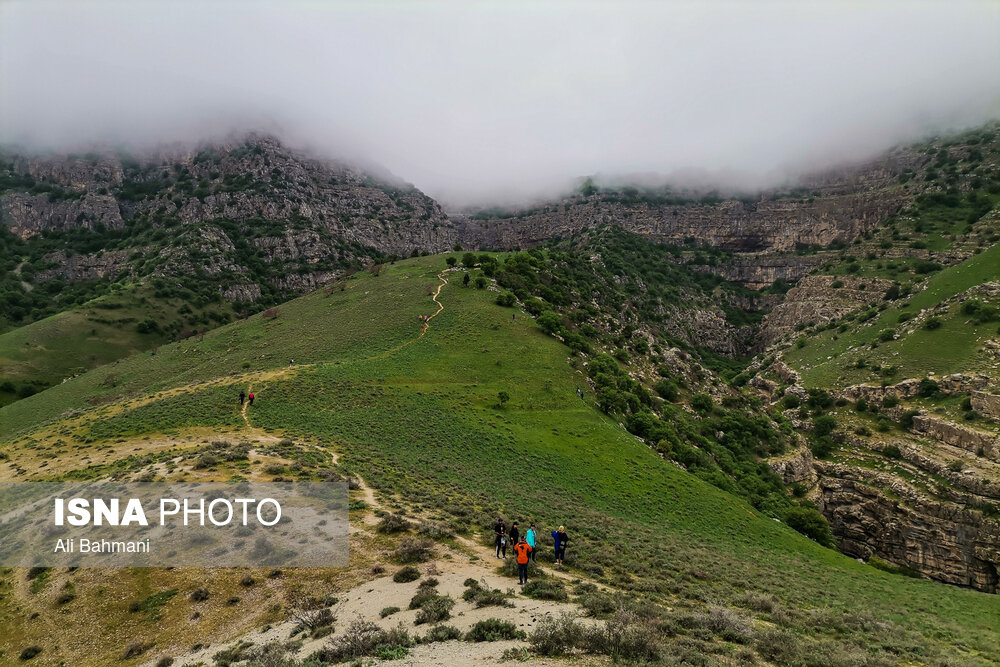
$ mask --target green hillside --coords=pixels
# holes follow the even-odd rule
[[[69,377],[178,338],[190,336],[232,319],[232,307],[220,302],[192,306],[182,299],[157,296],[154,289],[135,284],[29,324],[0,334],[0,405],[7,404],[59,383]]]
[[[779,664],[989,664],[1000,651],[997,597],[885,573],[824,548],[667,461],[596,408],[592,395],[579,399],[575,388],[586,385],[568,348],[544,332],[524,313],[495,305],[495,292],[462,286],[461,271],[440,273],[446,264],[439,256],[402,261],[375,274],[358,274],[338,286],[278,306],[277,312],[222,326],[200,340],[193,338],[125,359],[0,409],[0,452],[11,459],[0,468],[0,479],[54,479],[68,477],[127,476],[144,464],[133,454],[143,442],[195,432],[258,429],[317,445],[340,456],[340,464],[380,491],[393,494],[463,530],[482,530],[497,513],[536,520],[543,527],[565,524],[574,536],[572,568],[651,604],[747,606],[748,594],[775,598],[769,611],[758,609],[751,643],[758,655]],[[440,284],[439,274],[451,280],[440,290],[441,310],[422,337],[418,317],[439,309],[430,296]],[[242,421],[235,395],[248,386],[260,397]],[[681,625],[661,628],[664,636],[680,642],[687,633]],[[996,262],[996,249],[976,257],[985,263]],[[113,449],[112,464],[84,462],[106,456]],[[17,634],[29,637],[31,630],[19,624]],[[510,396],[500,408],[499,394]],[[30,467],[44,459],[45,469]]]
[[[995,361],[981,349],[985,341],[996,337],[1000,318],[1000,297],[988,288],[983,295],[972,294],[964,295],[982,305],[971,307],[954,299],[969,290],[1000,279],[1000,245],[995,245],[965,261],[940,271],[918,286],[912,295],[890,303],[877,299],[867,308],[810,336],[804,346],[789,349],[782,357],[792,366],[800,370],[807,386],[835,387],[864,382],[920,377],[933,373],[980,372],[995,373]]]

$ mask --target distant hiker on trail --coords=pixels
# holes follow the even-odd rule
[[[254,402],[255,398],[255,396],[252,392],[250,393],[249,394],[249,405],[252,406]]]
[[[554,540],[555,554],[555,563],[561,565],[565,556],[566,545],[568,541],[568,537],[563,526],[559,526],[558,530],[551,533]]]
[[[519,542],[515,544],[514,548],[518,570],[519,584],[522,585],[527,582],[527,571],[530,554],[533,552],[533,548],[522,538]]]
[[[527,543],[531,548],[530,557],[533,562],[535,559],[535,553],[536,541],[537,535],[534,523],[531,523],[526,533],[525,539]]]
[[[520,534],[517,521],[513,521],[509,534],[510,542],[512,546],[517,544],[519,540]]]
[[[516,313],[512,313],[512,321],[516,321]]]
[[[501,516],[498,520],[494,527],[496,548],[496,557],[501,559],[501,551],[505,560],[506,558],[506,529],[504,521]]]
[[[290,367],[294,366],[294,359],[290,359],[289,365]]]
[[[242,390],[239,394],[239,399],[241,407],[244,403],[246,396],[245,394]]]

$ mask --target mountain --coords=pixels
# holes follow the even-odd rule
[[[772,480],[765,457],[799,446],[792,425],[749,393],[699,365],[693,353],[658,340],[644,346],[648,326],[633,319],[647,301],[635,288],[659,268],[636,239],[610,237],[619,250],[594,258],[595,236],[561,248],[501,255],[461,253],[401,260],[208,332],[119,360],[0,409],[0,480],[68,480],[351,479],[351,567],[338,569],[150,568],[104,572],[89,567],[0,571],[0,652],[74,664],[229,662],[267,650],[295,663],[338,660],[350,639],[366,636],[340,608],[396,586],[391,577],[414,558],[428,587],[446,590],[464,577],[513,583],[510,568],[494,569],[490,544],[496,514],[538,523],[543,532],[565,523],[572,537],[565,572],[551,565],[547,549],[532,576],[543,582],[507,597],[512,605],[489,607],[478,612],[454,591],[455,612],[512,622],[533,636],[501,645],[546,655],[562,650],[627,656],[634,661],[783,664],[989,664],[1000,649],[993,595],[883,571],[827,548],[798,531],[828,542],[814,508]],[[396,634],[358,645],[351,657],[432,651],[431,660],[457,663],[465,642],[411,643],[433,631],[380,603],[359,618]],[[580,629],[556,633],[519,607],[537,597],[564,600],[602,630],[584,643]],[[681,268],[670,278],[691,295],[705,294],[697,270]],[[258,402],[242,413],[235,394],[249,387]],[[651,392],[639,370],[650,366],[659,379]],[[425,333],[417,316],[434,314]],[[327,624],[307,613],[327,609]],[[443,624],[467,627],[457,614]]]
[[[176,342],[208,340],[215,328],[262,311],[274,321],[282,300],[322,284],[328,296],[350,285],[360,268],[374,278],[398,265],[400,257],[458,247],[512,251],[497,261],[490,252],[453,254],[475,285],[497,291],[504,304],[517,304],[568,347],[580,382],[592,387],[597,407],[667,460],[773,518],[811,525],[813,537],[886,569],[996,593],[998,584],[997,399],[997,265],[1000,230],[1000,133],[994,124],[895,150],[869,163],[810,175],[794,188],[739,197],[647,187],[603,189],[586,180],[578,193],[548,205],[517,211],[490,210],[448,215],[417,190],[339,164],[314,160],[265,136],[136,158],[114,153],[36,158],[8,155],[0,206],[6,224],[2,304],[9,330],[0,336],[0,402],[39,396],[4,409],[3,418],[17,424],[56,418],[71,407],[59,400],[63,380],[90,383],[78,410],[114,402],[139,389],[118,372],[96,375],[86,371]],[[304,342],[285,337],[273,359],[309,354],[308,341],[329,325],[318,323]],[[200,379],[182,372],[172,382]]]

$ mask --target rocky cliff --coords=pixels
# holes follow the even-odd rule
[[[235,141],[165,150],[139,156],[109,151],[81,155],[3,156],[6,189],[0,196],[0,219],[11,232],[29,243],[44,233],[79,239],[89,231],[106,246],[93,253],[79,253],[67,242],[67,250],[46,254],[43,278],[61,277],[73,282],[124,273],[189,275],[194,266],[212,275],[232,276],[218,286],[221,293],[235,288],[251,299],[261,291],[249,286],[265,279],[273,289],[286,294],[304,290],[348,267],[390,255],[407,256],[415,252],[442,252],[457,241],[456,230],[436,202],[411,186],[387,176],[377,176],[340,163],[316,159],[286,147],[272,137],[252,135]]]

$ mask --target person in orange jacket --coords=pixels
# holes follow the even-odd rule
[[[525,540],[523,535],[514,547],[518,569],[519,583],[521,586],[527,582],[527,572],[529,559],[529,555],[533,549]]]

